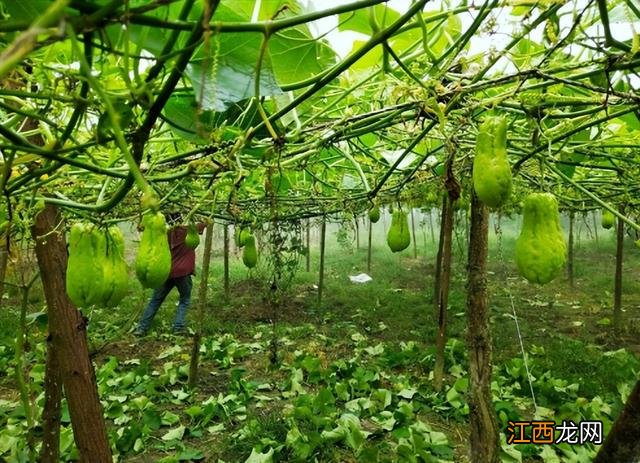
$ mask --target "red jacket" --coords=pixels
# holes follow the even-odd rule
[[[185,243],[185,239],[187,234],[187,227],[181,225],[171,228],[168,232],[168,237],[172,259],[172,265],[170,278],[175,278],[195,274],[195,250],[188,248]],[[197,233],[201,234],[206,226],[204,223],[196,224]]]

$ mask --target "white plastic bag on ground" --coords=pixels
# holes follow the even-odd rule
[[[353,276],[349,276],[349,278],[352,283],[358,283],[356,284],[365,283],[372,281],[372,277],[365,273],[363,273]]]

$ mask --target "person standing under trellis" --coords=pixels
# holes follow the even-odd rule
[[[191,300],[192,282],[191,276],[195,274],[195,250],[187,246],[185,242],[188,230],[186,226],[180,224],[182,217],[179,212],[168,213],[168,223],[171,227],[167,232],[171,255],[171,271],[167,280],[159,287],[155,289],[146,307],[134,333],[137,336],[145,336],[150,328],[157,311],[174,286],[179,291],[179,298],[172,330],[174,334],[187,334],[186,315]],[[195,228],[200,235],[206,227],[206,223],[198,223]]]

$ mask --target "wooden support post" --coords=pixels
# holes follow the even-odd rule
[[[5,231],[4,234],[0,233],[0,308],[3,303],[4,283],[9,259],[10,241],[10,231],[11,223],[9,222]]]
[[[613,313],[613,323],[614,331],[617,335],[621,332],[622,322],[621,318],[622,296],[622,282],[623,262],[624,240],[624,221],[618,217],[617,224],[616,259],[615,266],[614,296]],[[624,213],[622,207],[619,212]]]
[[[440,292],[442,257],[444,238],[443,236],[444,232],[444,226],[447,203],[446,195],[443,196],[441,212],[440,228],[439,237],[438,248],[436,256],[436,262],[434,274],[434,289],[432,297],[432,301],[435,305],[438,299],[438,295]],[[436,312],[436,316],[438,316],[437,311]]]
[[[310,273],[310,257],[311,249],[310,245],[311,239],[310,234],[311,236],[310,229],[311,231],[310,219],[307,219],[306,224],[306,271]]]
[[[414,259],[417,259],[417,238],[415,230],[414,208],[412,206],[411,211],[411,220],[412,236],[414,255]]]
[[[206,227],[205,236],[205,240],[199,289],[198,290],[197,313],[197,319],[193,341],[191,355],[189,373],[188,386],[191,390],[196,386],[198,378],[198,368],[200,347],[200,343],[202,336],[202,329],[205,318],[205,310],[207,297],[209,270],[212,244],[213,228],[213,224],[211,223]]]
[[[574,288],[574,212],[572,209],[569,213],[569,234],[567,268],[568,278],[570,287]]]
[[[223,278],[224,292],[225,298],[229,298],[230,285],[229,278],[229,256],[230,250],[229,229],[229,225],[225,223],[224,227],[223,252],[223,258],[224,274]]]
[[[368,241],[367,262],[367,273],[370,274],[371,272],[372,250],[372,223],[370,219],[369,221],[368,234]]]
[[[439,262],[440,272],[439,277],[440,281],[437,287],[439,292],[434,296],[435,310],[438,315],[438,331],[436,337],[436,356],[434,370],[434,389],[439,392],[442,388],[444,372],[444,364],[446,339],[447,314],[447,310],[451,269],[453,222],[453,203],[446,194],[443,203],[443,213],[442,228],[443,232],[440,234],[442,241],[439,247],[439,254],[441,254],[441,262]]]
[[[356,251],[358,251],[360,247],[360,239],[359,226],[359,222],[357,217],[354,218],[355,223],[356,241]]]
[[[323,216],[321,225],[320,234],[320,259],[319,272],[318,295],[318,304],[322,303],[323,290],[324,284],[325,253],[326,235],[326,218],[327,217]]]
[[[433,208],[430,207],[429,212],[429,223],[431,236],[432,244],[436,243],[435,242],[435,236],[434,229],[432,211],[433,213]]]

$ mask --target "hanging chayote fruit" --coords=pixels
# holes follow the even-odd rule
[[[554,196],[548,193],[532,193],[524,201],[522,230],[516,242],[515,254],[516,262],[520,274],[532,283],[544,284],[549,282],[555,278],[565,265],[566,247],[563,234],[560,225],[560,219],[557,202]]]
[[[494,208],[501,206],[509,196],[511,189],[511,182],[512,178],[510,166],[507,157],[506,136],[507,123],[505,117],[487,117],[480,127],[476,141],[476,151],[473,166],[473,183],[474,189],[479,199],[488,206]]]

